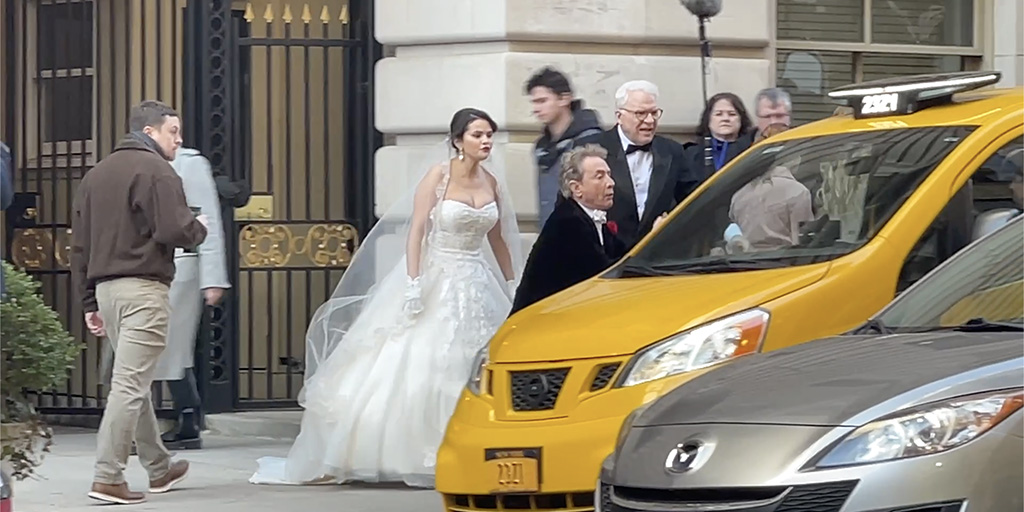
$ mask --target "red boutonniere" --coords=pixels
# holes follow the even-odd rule
[[[607,227],[612,234],[617,235],[618,231],[618,227],[616,222],[614,221],[607,221],[606,224]]]

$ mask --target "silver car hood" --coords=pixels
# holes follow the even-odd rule
[[[701,376],[658,399],[636,418],[634,426],[733,424],[789,425],[814,427],[858,426],[880,416],[918,404],[981,391],[1020,386],[1024,378],[1024,335],[1020,332],[970,333],[946,332],[879,336],[845,336],[815,341],[764,354],[745,356]]]

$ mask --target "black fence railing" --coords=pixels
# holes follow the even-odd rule
[[[246,214],[236,217],[239,268],[235,306],[238,310],[236,407],[240,408],[293,407],[302,385],[307,325],[318,307],[330,296],[358,244],[359,223],[353,220],[353,203],[362,199],[357,182],[368,168],[355,172],[350,134],[361,129],[353,123],[360,108],[353,109],[353,92],[357,89],[355,64],[366,42],[353,38],[350,9],[322,7],[319,12],[268,4],[262,9],[247,9],[237,30],[235,80],[243,86],[236,107],[249,115],[246,126],[234,135],[236,167],[255,190]],[[250,116],[254,112],[270,113],[266,120]]]
[[[73,295],[69,267],[72,201],[78,184],[87,171],[110,152],[127,129],[129,107],[145,98],[157,98],[179,109],[183,101],[180,54],[184,0],[139,3],[132,0],[71,0],[61,1],[26,0],[4,3],[6,34],[4,62],[7,115],[3,136],[13,153],[16,196],[14,205],[5,212],[4,257],[40,281],[45,302],[59,313],[70,333],[85,344],[78,362],[64,386],[31,393],[43,413],[97,413],[102,409],[106,390],[100,371],[103,352],[102,343],[85,330],[81,306]],[[155,398],[162,404],[161,389],[156,389]]]
[[[68,262],[72,202],[77,185],[87,171],[110,152],[126,131],[129,108],[143,99],[159,99],[181,111],[186,146],[199,150],[211,162],[215,174],[254,192],[246,206],[231,204],[222,197],[229,272],[234,287],[218,307],[206,308],[198,345],[196,367],[205,410],[212,413],[242,408],[295,407],[303,366],[305,329],[312,314],[334,289],[361,234],[373,223],[372,158],[382,138],[373,125],[373,67],[381,52],[371,35],[373,1],[363,0],[310,9],[306,4],[266,0],[246,2],[242,11],[231,0],[139,2],[135,0],[27,0],[0,3],[6,35],[2,84],[6,116],[0,129],[15,158],[16,204],[5,213],[4,257],[40,280],[46,302],[60,314],[71,333],[86,346],[64,386],[34,393],[44,413],[100,413],[106,390],[101,373],[103,344],[85,330],[81,307],[73,296]],[[284,263],[260,253],[285,232],[290,238]],[[157,386],[153,396],[166,411],[168,394]]]

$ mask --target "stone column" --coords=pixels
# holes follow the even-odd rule
[[[569,75],[578,96],[598,111],[606,129],[614,124],[614,91],[628,79],[648,79],[660,86],[663,114],[660,133],[683,137],[692,132],[702,109],[700,63],[696,19],[675,0],[376,0],[376,37],[392,56],[379,61],[376,78],[376,124],[391,143],[378,151],[375,159],[377,212],[382,213],[437,157],[452,114],[460,108],[470,106],[486,110],[501,127],[490,165],[506,173],[523,232],[535,231],[538,207],[532,149],[541,127],[531,117],[529,103],[522,86],[534,70],[552,64]],[[770,1],[726,1],[724,9],[707,27],[715,55],[708,82],[709,95],[723,91],[736,92],[750,105],[757,90],[771,83]]]
[[[994,20],[994,32],[993,63],[992,68],[1002,72],[1002,78],[999,85],[1003,87],[1019,86],[1024,85],[1024,40],[1022,36],[1024,32],[1024,8],[1019,0],[995,0],[993,12]]]

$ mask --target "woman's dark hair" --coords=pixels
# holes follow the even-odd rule
[[[748,113],[741,99],[733,93],[723,92],[712,96],[708,101],[702,113],[700,121],[697,130],[697,135],[701,137],[708,137],[712,136],[710,129],[710,120],[714,106],[719,101],[723,99],[727,100],[732,104],[740,118],[740,126],[738,136],[742,136],[748,133],[753,125]]]
[[[493,131],[497,131],[498,127],[496,123],[489,114],[481,110],[473,108],[463,108],[455,113],[451,121],[449,135],[452,148],[459,149],[455,146],[455,142],[463,137],[469,125],[473,122],[480,119],[485,120],[490,126]]]

